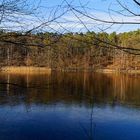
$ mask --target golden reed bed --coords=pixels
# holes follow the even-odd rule
[[[19,74],[26,74],[27,73],[31,74],[35,74],[38,73],[36,74],[41,73],[49,73],[47,74],[51,73],[51,69],[46,67],[29,67],[23,66],[15,67],[9,66],[11,67],[6,66],[8,67],[2,67],[1,70],[2,73],[6,73]]]

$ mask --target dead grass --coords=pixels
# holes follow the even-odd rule
[[[5,66],[7,67],[2,67],[1,70],[2,73],[6,73],[17,74],[27,74],[25,73],[33,74],[38,73],[36,74],[41,73],[51,73],[51,69],[46,67],[28,67],[24,66],[18,67],[9,66],[11,67]]]

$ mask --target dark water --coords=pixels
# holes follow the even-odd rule
[[[53,73],[49,75],[0,75],[0,140],[139,140],[140,138],[140,76],[132,75],[97,74],[85,73]],[[15,84],[5,84],[6,82]]]

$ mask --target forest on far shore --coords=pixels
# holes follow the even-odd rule
[[[66,33],[62,34],[46,32],[44,33],[31,34],[25,35],[21,33],[0,31],[0,64],[1,67],[6,66],[30,66],[47,67],[52,69],[56,69],[61,70],[59,69],[81,70],[87,69],[92,70],[106,68],[110,69],[127,70],[140,70],[140,56],[135,49],[140,49],[140,30],[136,30],[138,31],[133,31],[121,33],[118,34],[115,32],[109,34],[104,32],[100,33],[91,32],[81,33]]]

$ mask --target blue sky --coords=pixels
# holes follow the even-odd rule
[[[111,32],[115,31],[119,33],[120,32],[125,32],[133,30],[139,29],[140,25],[139,24],[135,25],[114,25],[110,27],[110,24],[106,24],[100,23],[83,16],[78,13],[75,14],[80,17],[80,19],[82,20],[80,22],[79,20],[75,15],[73,12],[69,12],[66,14],[61,18],[57,20],[56,19],[56,23],[55,22],[50,25],[53,28],[61,32],[62,30],[63,32],[63,27],[68,29],[69,31],[76,32],[86,32],[87,30],[81,23],[81,22],[82,21],[87,27],[90,30],[98,32],[104,30],[107,32]],[[130,15],[131,14],[126,11],[124,11],[120,5],[118,3],[116,0],[67,0],[68,3],[71,3],[72,7],[79,6],[78,9],[84,12],[82,8],[79,8],[82,5],[80,4],[85,5],[86,8],[85,9],[88,14],[99,19],[108,20],[120,21],[124,21],[129,22],[129,21],[136,22],[140,22],[140,17],[135,17],[121,16],[123,15],[116,13],[119,12],[119,11],[122,12],[123,11],[123,14],[128,15]],[[132,11],[136,13],[140,13],[140,7],[139,7],[131,0],[120,0],[121,4],[132,10]],[[44,5],[44,7],[53,7],[61,4],[63,0],[42,0],[42,5]],[[60,7],[57,13],[58,15],[62,12]],[[66,5],[65,1],[62,5]],[[60,25],[60,26],[56,24],[58,23],[59,21]],[[118,11],[117,12],[113,12],[116,11]],[[49,14],[49,9],[48,12]],[[47,13],[46,16],[47,18]]]
[[[64,15],[60,16],[63,12],[67,10],[68,6],[65,0],[42,0],[39,4],[39,7],[35,13],[35,15],[28,15],[22,16],[24,15],[18,16],[19,20],[23,22],[18,25],[18,23],[14,23],[15,28],[13,28],[13,23],[5,23],[3,24],[10,26],[11,24],[11,29],[15,30],[20,30],[24,28],[24,29],[29,30],[38,26],[40,26],[41,27],[36,30],[43,31],[49,31],[53,32],[57,31],[58,33],[71,32],[85,32],[89,30],[91,31],[100,32],[100,31],[113,32],[115,31],[119,33],[121,32],[125,32],[138,29],[140,28],[140,24],[135,25],[117,25],[107,24],[100,22],[98,22],[72,10],[65,13]],[[68,0],[66,1],[72,5],[72,7],[73,7],[86,14],[97,19],[105,20],[110,21],[124,21],[128,22],[130,21],[134,22],[138,22],[140,23],[140,17],[134,17],[124,16],[118,13],[119,12],[123,13],[125,15],[129,15],[131,14],[123,10],[121,6],[118,4],[117,0]],[[136,6],[136,4],[130,0],[120,0],[121,4],[125,6],[134,12],[140,14],[140,7]],[[29,0],[30,6],[31,7],[36,7],[38,4],[39,0]],[[53,22],[51,20],[56,17],[60,18],[56,18]],[[61,8],[56,6],[61,5]],[[22,28],[18,27],[19,26],[21,26],[22,24]],[[84,8],[80,7],[84,5]],[[46,23],[47,24],[42,24],[42,23]]]

